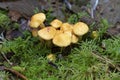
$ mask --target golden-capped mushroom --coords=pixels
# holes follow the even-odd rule
[[[73,43],[77,43],[79,39],[76,35],[72,34],[71,41]]]
[[[72,31],[70,30],[64,31],[65,34],[67,34],[72,37]]]
[[[89,31],[88,25],[82,22],[80,22],[76,23],[73,27],[73,33],[76,35],[81,36],[85,34]]]
[[[71,30],[72,31],[73,26],[71,24],[67,23],[63,23],[60,28],[60,30],[64,31]]]
[[[66,47],[70,45],[71,43],[71,36],[69,34],[65,33],[61,33],[61,34],[55,36],[52,41],[54,45],[61,47]]]
[[[92,31],[91,36],[91,38],[96,39],[98,39],[99,35],[98,31]]]
[[[54,37],[56,33],[56,29],[53,27],[46,27],[38,31],[38,33],[39,37],[40,37],[45,40],[50,40],[54,38],[52,37]]]
[[[62,26],[62,21],[61,21],[57,19],[53,20],[50,24],[52,27],[56,28],[60,28],[61,24]]]
[[[55,36],[59,35],[60,34],[64,32],[61,30],[56,30],[56,32]]]
[[[29,23],[30,27],[34,28],[38,28],[42,23],[43,25],[44,20],[45,22],[46,16],[44,13],[38,13],[34,15],[31,17],[30,25]]]
[[[47,59],[50,61],[54,62],[56,60],[56,56],[54,54],[50,53],[51,54],[47,55]]]

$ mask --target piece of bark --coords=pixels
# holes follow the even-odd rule
[[[39,12],[42,12],[43,10],[48,11],[51,9],[52,9],[52,14],[51,12],[52,16],[53,16],[60,19],[60,20],[64,20],[65,18],[65,16],[62,11],[61,7],[64,8],[63,4],[55,0],[50,0],[52,1],[46,0],[15,0],[17,1],[5,2],[0,2],[0,8],[5,9],[11,11],[16,11],[23,15],[23,16],[27,16],[28,18],[32,16],[35,12],[35,10],[39,10]]]
[[[8,68],[4,66],[0,66],[0,71],[3,71],[4,70],[9,72],[15,75],[23,80],[28,80],[27,77],[17,71],[10,68]]]
[[[44,8],[42,5],[46,5],[45,1],[43,0],[37,1],[39,0],[16,0],[18,1],[15,1],[11,2],[13,1],[9,2],[0,2],[0,8],[11,10],[18,11],[19,13],[24,14],[28,16],[30,16],[34,14],[34,11],[37,7],[40,11],[41,10]]]
[[[21,17],[23,16],[19,13],[19,12],[11,10],[10,10],[8,14],[9,18],[10,16],[11,21],[13,21],[17,22],[20,18]]]

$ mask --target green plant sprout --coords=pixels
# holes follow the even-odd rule
[[[9,17],[4,14],[0,13],[0,27],[4,29],[9,29],[8,25],[10,24],[10,20]]]
[[[68,22],[73,24],[79,21],[80,18],[85,17],[83,16],[89,17],[88,13],[86,12],[80,12],[76,14],[72,14],[68,19]]]
[[[9,74],[3,71],[0,71],[0,80],[9,80]]]
[[[100,26],[99,31],[100,38],[101,36],[102,38],[105,32],[106,34],[108,27],[109,29],[109,24],[107,20],[105,19],[101,19],[101,21],[99,25]]]
[[[35,14],[40,12],[38,7],[36,7],[33,12],[35,13],[33,14]]]
[[[104,53],[105,54],[110,57],[114,59],[112,60],[119,61],[120,61],[120,36],[115,36],[117,37],[113,37],[112,39],[103,40],[102,43],[106,49]]]
[[[50,23],[53,19],[55,19],[55,17],[51,15],[52,11],[50,8],[46,13],[46,21],[49,25]],[[44,10],[44,12],[45,12],[45,11]]]

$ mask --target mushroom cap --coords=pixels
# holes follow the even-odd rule
[[[89,31],[89,29],[87,25],[88,24],[86,24],[82,22],[80,22],[76,23],[73,27],[73,33],[76,35],[81,36],[85,34]]]
[[[56,29],[53,27],[46,27],[38,31],[38,33],[39,37],[40,37],[45,40],[50,40],[54,37],[56,33]]]
[[[62,24],[62,21],[61,21],[57,19],[53,20],[50,24],[51,26],[55,28],[59,28]]]
[[[98,31],[92,31],[91,36],[91,38],[96,39],[100,36],[99,35]]]
[[[71,30],[67,30],[63,32],[66,34],[67,34],[72,37],[72,31]]]
[[[30,25],[29,23],[30,27],[35,28],[39,27],[39,25],[45,21],[46,17],[47,16],[43,13],[38,13],[34,15],[31,17]]]
[[[56,60],[56,56],[55,55],[51,53],[52,54],[47,55],[47,59],[50,61],[55,61]]]
[[[60,30],[64,31],[71,30],[72,31],[73,26],[71,24],[67,23],[63,23],[60,28]]]
[[[29,24],[31,28],[38,28],[40,24],[39,21],[32,20],[32,22],[31,20]]]
[[[56,30],[56,32],[55,36],[60,34],[64,32],[61,30]]]
[[[70,35],[65,33],[60,33],[62,34],[56,35],[53,39],[53,44],[60,47],[66,47],[70,45],[71,43],[71,36]]]
[[[72,35],[71,39],[72,37],[71,42],[73,43],[77,43],[79,39],[76,35],[72,34]]]

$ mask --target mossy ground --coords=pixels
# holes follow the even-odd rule
[[[61,54],[64,56],[59,56],[59,50],[54,51],[51,50],[56,50],[51,48],[47,46],[47,43],[40,42],[39,38],[32,37],[31,32],[27,31],[23,32],[24,36],[15,38],[16,39],[8,40],[2,36],[1,37],[0,39],[2,39],[0,42],[0,51],[1,55],[0,60],[1,60],[0,65],[3,66],[10,68],[10,69],[16,66],[17,66],[17,70],[16,68],[14,69],[18,71],[22,74],[25,75],[28,79],[29,80],[119,80],[120,78],[120,36],[116,36],[107,38],[104,34],[105,34],[107,29],[109,26],[106,20],[102,19],[99,24],[93,24],[89,25],[90,29],[90,32],[84,36],[82,42],[81,40],[76,44],[69,47],[68,50],[63,50]],[[6,80],[11,80],[9,79],[16,80],[15,75],[14,75],[9,72],[3,70],[1,71],[0,72],[0,78]],[[68,19],[68,22],[73,23],[77,22],[79,19],[78,15],[82,16],[81,15],[86,15],[86,13],[84,14],[83,13],[80,15],[80,14],[74,15]],[[97,25],[100,29],[97,29],[98,33],[98,37],[94,39],[92,37],[91,39],[91,34],[94,28],[93,25]],[[52,63],[50,63],[46,57],[49,54],[53,52],[56,56],[56,61]],[[15,64],[11,66],[7,61],[3,59],[2,54],[3,52],[8,58],[11,63]],[[3,28],[2,26],[4,25],[0,25],[1,30]],[[21,80],[20,78],[17,80]],[[78,18],[73,18],[76,17]]]

